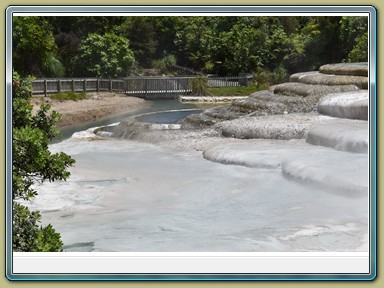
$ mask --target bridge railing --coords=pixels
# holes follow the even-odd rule
[[[192,92],[190,82],[195,76],[173,77],[161,77],[153,76],[151,77],[129,77],[117,79],[87,78],[53,78],[37,79],[32,81],[32,93],[35,95],[47,95],[52,93],[65,92],[119,92],[134,96],[145,98],[175,98],[181,95],[187,95]],[[213,87],[248,86],[252,79],[248,74],[235,77],[222,77],[212,76],[208,77],[208,86]]]
[[[196,78],[191,76],[184,77],[131,77],[125,78],[125,94],[130,95],[141,97],[149,99],[154,98],[176,98],[180,95],[187,95],[191,93],[190,83],[191,79]]]
[[[102,91],[117,92],[124,92],[124,80],[120,79],[111,79],[89,78],[49,78],[45,79],[36,79],[32,81],[32,94],[43,94],[47,97],[47,94],[62,92],[98,92]]]

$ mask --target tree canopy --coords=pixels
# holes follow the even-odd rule
[[[176,64],[202,72],[226,75],[236,75],[241,72],[251,73],[261,69],[272,71],[278,68],[283,68],[290,73],[313,70],[326,63],[361,61],[368,61],[368,18],[360,16],[178,16],[81,16],[23,17],[15,16],[13,24],[14,69],[25,75],[30,74],[37,76],[80,76],[101,76],[106,77],[127,76],[136,68],[152,68],[168,59],[176,59]]]
[[[74,76],[113,77],[120,77],[129,75],[130,72],[134,63],[134,57],[132,52],[129,48],[129,41],[125,38],[112,33],[107,33],[102,35],[91,33],[80,44],[77,55],[73,58],[74,72]]]
[[[47,76],[64,76],[64,67],[58,58],[58,48],[55,41],[51,25],[47,20],[41,17],[32,16],[28,17],[14,17],[13,20],[13,66],[14,70],[24,75]]]

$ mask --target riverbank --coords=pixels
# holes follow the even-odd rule
[[[98,120],[106,117],[128,112],[128,111],[142,108],[149,104],[149,102],[143,99],[127,96],[117,93],[102,92],[100,93],[87,93],[87,99],[74,101],[70,100],[61,101],[52,99],[48,97],[33,97],[32,102],[34,112],[37,111],[42,103],[47,103],[51,105],[51,110],[56,111],[62,115],[61,119],[57,123],[58,128],[79,124],[86,122]]]

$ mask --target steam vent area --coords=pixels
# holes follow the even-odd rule
[[[338,190],[338,192],[347,191],[367,196],[368,187],[368,137],[369,133],[368,112],[368,63],[341,64],[326,64],[317,71],[298,73],[290,76],[289,82],[272,86],[267,90],[255,92],[247,98],[234,100],[229,104],[207,109],[198,114],[191,114],[179,122],[180,129],[142,131],[138,133],[127,130],[137,127],[137,121],[134,125],[131,121],[120,122],[113,136],[120,138],[130,138],[143,141],[171,144],[177,147],[185,147],[203,151],[204,158],[215,162],[257,168],[280,168],[284,175],[306,182],[314,182]]]

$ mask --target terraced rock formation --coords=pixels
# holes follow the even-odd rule
[[[336,117],[340,116],[344,118],[359,119],[366,119],[368,114],[368,96],[367,92],[368,82],[368,68],[366,63],[357,64],[338,64],[324,65],[317,71],[299,73],[291,75],[290,82],[271,86],[268,90],[256,92],[245,99],[235,100],[230,104],[212,108],[206,110],[202,113],[188,116],[181,122],[182,127],[187,129],[207,127],[228,120],[246,117],[265,116],[280,114],[302,113],[317,112],[319,100],[324,96],[333,93],[341,93],[325,99],[319,107],[322,114]],[[348,93],[357,97],[348,96],[351,100],[346,100],[342,97],[344,100],[338,103],[336,97],[345,95]],[[349,117],[350,110],[354,110],[353,115]],[[349,102],[347,106],[344,102]]]
[[[368,153],[368,117],[369,101],[367,86],[368,88],[367,64],[333,64],[320,67],[319,71],[293,74],[290,78],[290,82],[272,86],[268,90],[256,92],[247,98],[234,100],[231,104],[219,106],[206,110],[202,113],[189,115],[177,124],[163,129],[155,127],[151,124],[132,119],[123,121],[111,131],[113,136],[119,138],[125,138],[150,142],[161,142],[169,140],[191,141],[211,137],[217,137],[244,139],[261,139],[280,140],[305,139],[309,144],[330,147],[338,150],[359,153]]]
[[[257,92],[243,103],[255,103],[260,95],[267,95],[271,99],[268,104],[264,103],[267,109],[257,109],[233,120],[217,122],[214,126],[223,136],[246,139],[277,139],[281,141],[261,142],[257,144],[247,142],[222,144],[210,147],[202,152],[204,157],[209,160],[225,164],[238,165],[255,168],[278,168],[287,177],[314,184],[318,187],[325,187],[348,197],[364,197],[369,190],[368,180],[369,126],[369,92],[362,87],[368,87],[361,65],[356,65],[356,70],[351,69],[354,65],[324,65],[319,71],[334,72],[333,76],[321,72],[312,72],[295,74],[290,77],[291,81],[299,81],[276,85],[268,91]],[[285,97],[289,97],[300,103],[299,108],[281,101]],[[228,110],[240,105],[235,102],[230,106],[226,106]],[[346,69],[344,73],[350,75],[355,70],[357,75],[347,76],[341,74]],[[324,79],[329,84],[336,85],[326,85],[318,79]],[[341,85],[337,79],[341,79],[346,85]],[[201,117],[207,117],[207,112]],[[282,114],[283,109],[288,112]],[[260,116],[263,112],[267,116]],[[337,80],[328,80],[333,77]],[[271,107],[280,107],[272,110]],[[293,91],[299,91],[294,95]],[[312,101],[310,105],[308,99]],[[291,113],[297,111],[301,113]]]
[[[244,166],[259,169],[279,169],[284,176],[325,188],[334,193],[351,197],[366,197],[368,189],[369,121],[369,99],[368,88],[367,65],[359,64],[334,64],[322,66],[319,71],[294,74],[290,78],[290,82],[272,86],[269,90],[257,92],[245,99],[234,100],[230,105],[225,105],[206,110],[202,113],[190,115],[176,125],[178,129],[158,129],[150,124],[131,119],[122,122],[110,131],[114,137],[131,139],[143,142],[160,143],[183,149],[193,149],[202,151],[205,159],[219,163]]]

